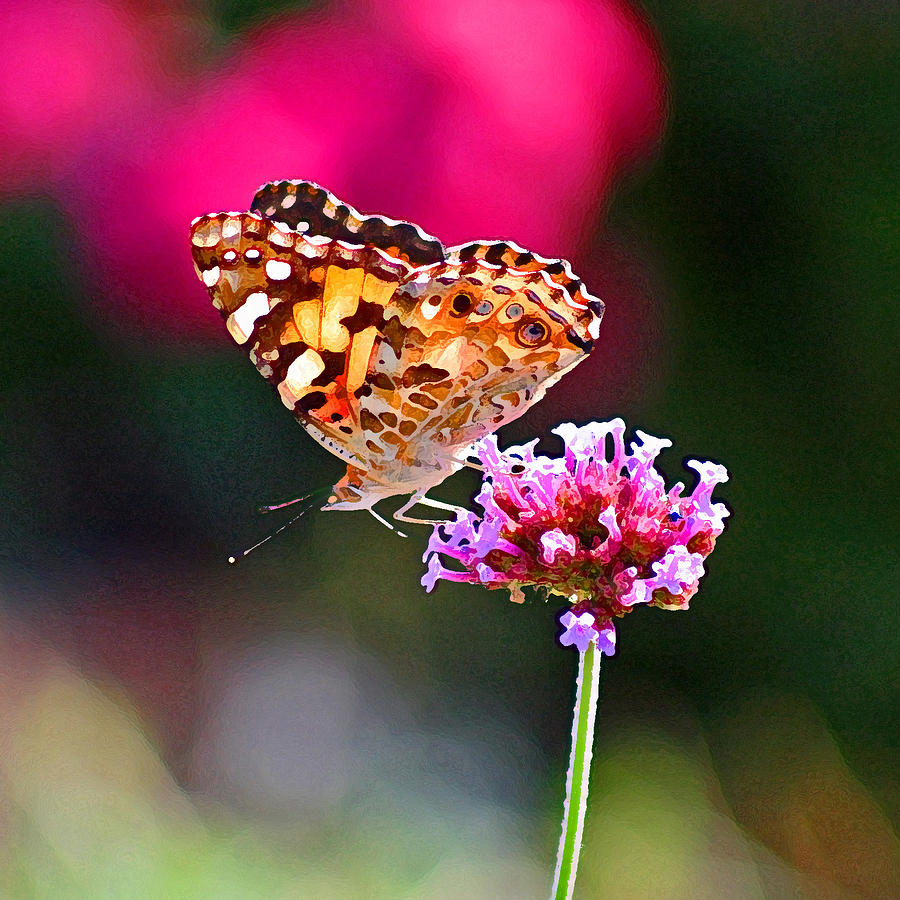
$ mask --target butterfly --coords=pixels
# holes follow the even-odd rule
[[[334,487],[325,509],[369,509],[378,501],[394,495],[412,495],[393,516],[400,521],[421,521],[405,514],[417,503],[444,509],[456,509],[426,497],[426,492],[465,465],[475,442],[525,413],[566,372],[589,354],[605,308],[601,301],[587,292],[566,261],[546,259],[506,241],[476,242],[448,249],[413,223],[360,213],[312,181],[282,181],[261,186],[247,212],[223,212],[197,217],[190,228],[194,266],[234,341],[248,349],[251,360],[311,437],[347,463],[347,473]]]

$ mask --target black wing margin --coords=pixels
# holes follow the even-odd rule
[[[267,183],[257,191],[250,210],[270,220],[286,225],[292,230],[350,243],[373,246],[416,267],[442,262],[445,257],[445,249],[441,242],[412,223],[375,215],[363,215],[314,182],[298,180]]]

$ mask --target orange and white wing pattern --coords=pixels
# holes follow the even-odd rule
[[[381,333],[383,310],[400,283],[409,273],[412,266],[372,246],[352,245],[326,237],[300,234],[254,213],[220,213],[195,219],[190,233],[195,267],[235,342],[246,347],[259,372],[277,389],[284,403],[313,436],[340,457],[360,463],[356,439],[360,436],[354,393],[366,383],[373,348]]]
[[[407,467],[436,465],[459,458],[472,443],[518,417],[542,397],[547,389],[589,353],[604,309],[600,301],[586,293],[565,262],[541,259],[510,244],[480,244],[448,252],[448,261],[410,274],[386,307],[383,333],[368,381],[360,396],[360,424],[368,434],[365,444],[382,469],[396,461]]]

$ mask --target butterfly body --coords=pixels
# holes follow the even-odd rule
[[[328,508],[368,508],[385,497],[401,494],[421,495],[461,467],[471,444],[522,414],[588,353],[604,308],[560,260],[546,260],[507,242],[477,243],[449,249],[411,223],[360,214],[311,182],[282,182],[261,187],[249,212],[213,214],[194,220],[191,236],[195,268],[236,342],[246,347],[261,374],[276,388],[283,402],[316,440],[348,464],[348,473],[336,486]]]

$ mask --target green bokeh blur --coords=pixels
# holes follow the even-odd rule
[[[575,659],[552,642],[554,609],[534,601],[521,608],[473,587],[444,584],[427,598],[419,585],[424,536],[402,542],[364,514],[312,516],[234,568],[223,559],[267,533],[253,507],[315,489],[340,477],[341,464],[308,441],[248,363],[228,345],[157,345],[106,332],[88,314],[91,291],[65,218],[47,197],[19,195],[0,204],[0,418],[4,659],[2,671],[3,897],[541,897],[549,882],[564,780]],[[596,410],[676,442],[663,467],[674,480],[684,455],[724,461],[733,479],[717,493],[734,511],[689,614],[644,609],[620,623],[618,655],[606,663],[581,897],[883,897],[898,891],[897,847],[888,822],[897,814],[897,693],[896,410],[897,156],[896,49],[900,26],[888,4],[671,2],[646,4],[670,74],[670,117],[660,156],[619,186],[596,239],[624,243],[649,271],[666,364],[626,406]],[[215,707],[215,672],[254,671],[269,647],[287,639],[307,654],[320,637],[331,661],[369,659],[408,711],[402,762],[383,762],[327,802],[289,804],[276,814],[204,783],[200,750]],[[223,35],[249,27],[237,3],[214,8]],[[526,438],[546,422],[535,412],[508,428],[507,441]],[[477,481],[463,472],[441,494],[463,503]],[[290,709],[292,680],[272,678],[280,708]],[[229,670],[228,657],[249,655],[248,669]]]

